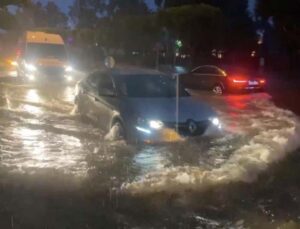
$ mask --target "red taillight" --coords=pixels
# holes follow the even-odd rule
[[[266,82],[266,80],[262,79],[260,79],[259,82],[261,84],[265,84]]]
[[[247,81],[245,80],[233,79],[233,83],[247,83]]]
[[[247,78],[246,80],[245,77],[239,76],[232,76],[234,77],[230,77],[228,78],[230,82],[232,82],[234,84],[243,84],[248,82]]]

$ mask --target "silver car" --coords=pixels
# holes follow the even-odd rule
[[[124,68],[101,71],[97,71],[91,74],[85,79],[78,83],[76,87],[76,94],[75,103],[80,114],[97,122],[101,128],[111,134],[113,139],[123,138],[129,142],[163,142],[177,140],[187,136],[196,136],[217,133],[221,127],[220,122],[212,108],[204,103],[199,101],[194,98],[182,87],[177,85],[175,80],[159,72],[150,70],[140,69],[132,69]]]

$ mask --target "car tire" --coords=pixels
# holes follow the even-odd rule
[[[217,84],[212,88],[212,92],[216,95],[219,95],[220,96],[224,94],[224,88],[221,86],[223,85]]]
[[[111,140],[116,141],[122,140],[126,140],[126,136],[124,127],[122,123],[118,120],[117,121],[116,120],[112,126],[111,127],[111,131],[110,129],[111,135]]]

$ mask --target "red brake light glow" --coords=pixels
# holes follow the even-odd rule
[[[248,80],[244,78],[246,77],[237,76],[233,76],[235,77],[229,77],[229,79],[232,83],[237,84],[241,84],[249,82],[248,81]]]
[[[248,81],[244,80],[233,79],[233,82],[236,83],[246,83]]]
[[[261,83],[259,84],[265,84],[266,82],[266,80],[262,79],[258,81]]]

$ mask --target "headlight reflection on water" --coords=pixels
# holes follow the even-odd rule
[[[35,114],[41,114],[42,112],[42,108],[37,105],[42,102],[42,101],[36,89],[31,89],[26,93],[25,98],[28,103],[33,103],[31,104],[27,104],[23,105],[24,110],[30,113]],[[33,104],[36,103],[36,105]]]
[[[19,128],[15,128],[13,132],[14,136],[20,139],[19,145],[23,148],[20,149],[20,154],[16,160],[14,159],[4,163],[10,166],[19,168],[19,172],[25,172],[29,169],[34,171],[42,168],[62,170],[68,173],[72,173],[77,172],[81,173],[86,170],[86,164],[81,162],[85,161],[84,160],[86,155],[81,154],[73,148],[81,149],[82,145],[79,139],[71,136],[61,135],[54,135],[50,134],[43,130],[36,130],[24,127]]]

